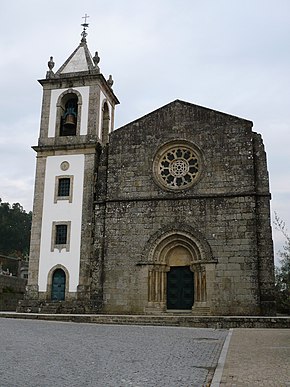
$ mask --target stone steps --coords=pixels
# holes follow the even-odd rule
[[[52,314],[67,313],[62,311],[65,309],[62,304],[58,303],[45,303],[44,305],[39,308],[39,313]]]
[[[94,306],[92,302],[75,300],[69,301],[58,301],[54,302],[33,300],[21,300],[18,305],[17,312],[24,313],[33,313],[56,314],[76,314],[97,313],[99,312],[98,308]]]
[[[107,324],[132,325],[170,326],[189,327],[200,327],[216,329],[241,328],[290,328],[290,317],[285,317],[275,316],[271,317],[253,316],[194,316],[189,314],[177,315],[170,315],[166,314],[158,315],[118,315],[96,314],[57,314],[4,312],[0,312],[0,318],[36,319],[39,320],[72,322],[84,323]]]
[[[210,308],[208,307],[197,307],[193,309],[192,310],[191,314],[195,316],[210,316],[211,314]]]

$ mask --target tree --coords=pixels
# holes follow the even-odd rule
[[[23,257],[29,254],[30,239],[31,227],[32,216],[32,212],[27,213],[19,203],[15,203],[11,205],[8,203],[3,203],[0,197],[0,254],[21,257]]]
[[[283,246],[283,250],[278,253],[280,257],[280,266],[275,268],[275,285],[276,295],[277,311],[281,313],[290,314],[290,237],[284,221],[280,219],[275,212],[275,218],[274,222],[275,228],[281,232],[285,238],[285,241]]]

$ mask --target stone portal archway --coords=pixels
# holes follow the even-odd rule
[[[216,263],[212,258],[210,249],[208,244],[200,241],[191,234],[181,231],[172,231],[164,234],[157,238],[153,244],[149,253],[148,286],[148,311],[165,311],[168,309],[174,309],[172,302],[167,299],[171,296],[168,287],[173,285],[167,282],[171,280],[169,274],[171,271],[176,273],[179,282],[176,284],[181,288],[177,291],[187,293],[180,297],[180,303],[175,304],[183,307],[177,309],[197,309],[201,307],[208,308],[208,298],[207,271]],[[192,304],[184,299],[187,297],[192,297]],[[189,281],[189,284],[182,285],[179,281]],[[190,286],[192,286],[192,295],[190,295]],[[192,273],[192,280],[190,280],[190,273]],[[184,279],[185,273],[188,279]]]
[[[70,278],[69,273],[66,267],[60,264],[57,264],[49,270],[47,278],[47,283],[46,300],[49,301],[63,301],[68,300],[69,296],[70,298],[69,291],[69,286]],[[56,287],[59,285],[61,285],[62,296],[56,297],[55,295]]]

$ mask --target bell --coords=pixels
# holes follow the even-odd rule
[[[71,114],[67,114],[64,121],[64,127],[71,128],[69,127],[75,126],[76,122],[75,121],[75,115]]]

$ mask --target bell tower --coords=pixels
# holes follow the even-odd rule
[[[92,262],[93,209],[96,172],[100,155],[109,138],[114,126],[114,114],[115,106],[119,102],[112,89],[113,82],[111,75],[107,81],[100,71],[99,64],[100,59],[96,51],[93,57],[88,48],[86,39],[88,24],[86,14],[80,44],[59,69],[54,73],[53,57],[50,57],[46,78],[39,81],[43,88],[43,97],[40,130],[38,145],[33,147],[37,154],[33,216],[27,298],[24,304],[33,301],[31,305],[38,306],[50,301],[64,301],[77,304],[90,299],[90,274]]]

